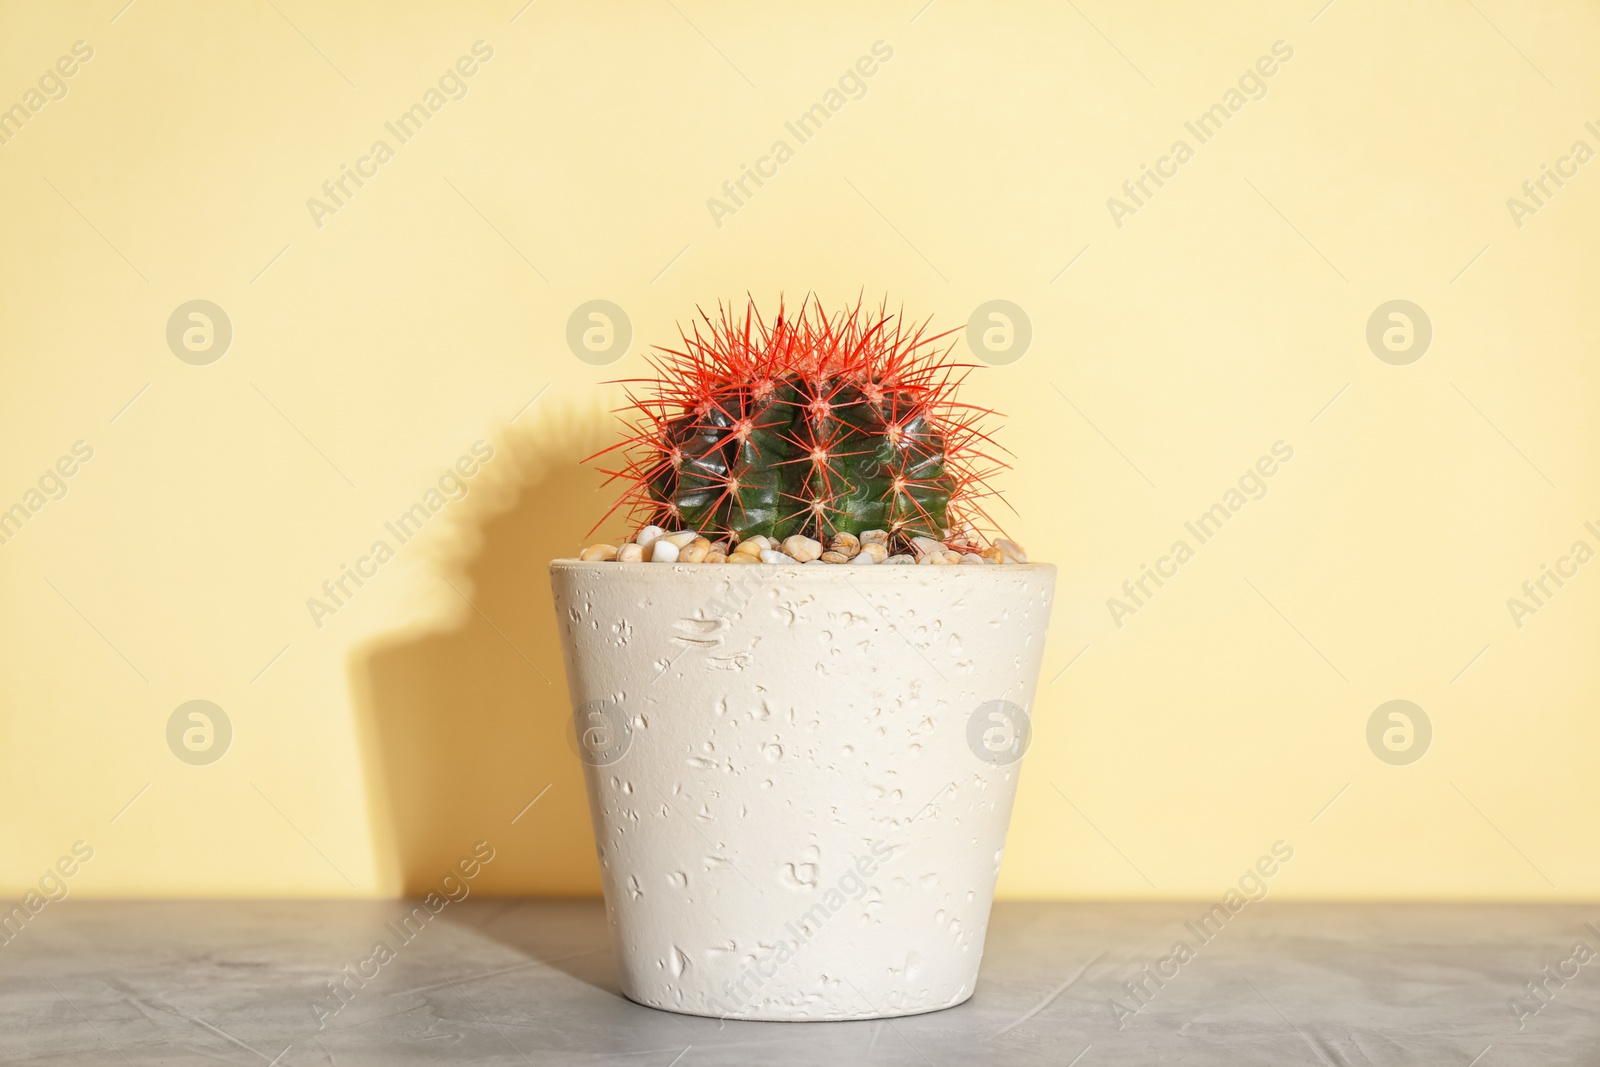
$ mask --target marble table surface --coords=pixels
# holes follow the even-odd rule
[[[1326,904],[1264,902],[1246,909],[1161,985],[1137,1000],[1122,986],[1158,964],[1204,906],[1175,903],[1000,904],[993,914],[979,988],[971,1001],[951,1010],[889,1021],[806,1023],[729,1022],[668,1014],[622,999],[599,901],[472,900],[451,906],[394,956],[335,1014],[325,984],[345,966],[367,958],[384,930],[407,910],[400,902],[66,902],[49,906],[0,949],[0,1062],[80,1066],[162,1064],[378,1065],[453,1064],[697,1067],[701,1065],[1049,1065],[1162,1064],[1205,1065],[1600,1065],[1600,959],[1575,963],[1577,942],[1600,952],[1600,905]]]

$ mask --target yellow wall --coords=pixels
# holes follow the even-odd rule
[[[1506,201],[1581,140],[1600,150],[1600,12],[1582,3],[1304,3],[807,5],[784,11],[720,3],[245,4],[104,1],[0,8],[0,107],[24,96],[80,40],[94,53],[0,150],[0,508],[17,502],[79,440],[94,453],[0,550],[0,891],[14,899],[81,839],[95,850],[70,883],[78,895],[373,895],[423,887],[484,838],[498,851],[478,884],[495,893],[589,893],[599,885],[579,771],[563,739],[565,694],[543,563],[575,548],[608,501],[576,459],[608,440],[617,387],[699,302],[817,290],[829,303],[883,293],[951,327],[993,298],[1025,308],[1034,338],[1022,360],[975,375],[970,398],[1008,412],[1015,536],[1062,571],[1050,648],[1001,887],[1007,896],[1218,896],[1279,838],[1296,850],[1272,885],[1284,897],[1592,897],[1600,888],[1594,849],[1599,564],[1587,564],[1518,628],[1506,600],[1580,539],[1600,549],[1594,416],[1600,162],[1588,162],[1535,212],[1515,220]],[[481,439],[495,457],[337,613],[314,622],[306,602]],[[1294,458],[1120,628],[1106,603],[1279,440]],[[715,219],[706,201],[770,146],[880,40],[893,55],[739,210]],[[596,297],[626,308],[635,343],[614,366],[582,363],[564,342],[568,315]],[[1368,749],[1365,725],[1379,703],[1403,697],[1425,709],[1435,736],[1421,761],[1393,767]],[[199,298],[223,307],[234,328],[229,351],[209,366],[180,361],[165,340],[173,309]],[[1367,318],[1392,298],[1425,308],[1435,337],[1419,362],[1390,366],[1367,347]],[[194,767],[167,747],[168,717],[193,698],[224,708],[234,735],[221,761]],[[384,130],[480,40],[493,53],[407,144]],[[1207,144],[1184,130],[1280,40],[1293,53]],[[395,152],[337,212],[314,219],[306,201],[383,137]],[[1138,210],[1114,220],[1106,201],[1183,137],[1197,150]]]

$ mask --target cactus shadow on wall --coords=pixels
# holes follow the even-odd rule
[[[570,710],[547,570],[551,558],[573,555],[611,499],[600,474],[579,461],[612,440],[600,414],[544,416],[504,430],[493,443],[497,455],[473,478],[468,496],[452,506],[451,526],[438,541],[429,577],[450,621],[383,637],[354,652],[351,663],[352,686],[365,756],[374,843],[389,891],[417,897],[439,887],[440,879],[482,839],[497,851],[471,888],[482,895],[598,895],[598,868],[580,764],[565,739]]]

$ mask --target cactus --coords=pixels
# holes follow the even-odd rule
[[[628,384],[628,438],[598,455],[621,453],[626,464],[607,473],[630,484],[617,507],[629,507],[633,521],[737,540],[760,534],[780,539],[798,532],[825,542],[838,533],[887,530],[898,546],[915,536],[939,538],[964,523],[993,527],[984,508],[988,477],[1006,465],[990,454],[993,444],[984,423],[993,412],[953,400],[968,367],[948,361],[950,333],[928,336],[926,324],[904,326],[902,316],[857,306],[829,315],[810,297],[792,317],[781,306],[771,324],[763,320],[752,301],[741,316],[721,306],[716,320],[703,313],[677,349],[660,348],[648,359],[657,376]]]

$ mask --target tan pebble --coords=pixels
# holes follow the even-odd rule
[[[592,545],[582,550],[579,556],[579,560],[590,561],[603,561],[614,560],[617,556],[617,550],[616,546],[601,543]]]
[[[863,556],[870,556],[874,563],[881,563],[889,556],[888,548],[882,544],[872,543],[863,545],[860,553],[851,562],[859,561]]]
[[[991,545],[980,553],[982,557],[992,563],[1000,563],[1003,559],[1003,554],[1002,550],[995,546]]]
[[[662,535],[662,539],[674,544],[681,549],[701,536],[697,531],[685,530]]]
[[[854,535],[846,532],[837,532],[834,537],[830,546],[830,550],[841,554],[847,557],[852,557],[859,553],[862,541]]]
[[[630,563],[643,562],[643,548],[635,542],[619,546],[616,558],[619,562]]]
[[[914,557],[908,554],[898,554],[890,556],[883,561],[884,565],[913,565],[917,562]]]
[[[848,563],[851,557],[839,551],[831,550],[823,553],[820,557],[822,562],[832,564],[841,564]]]
[[[697,537],[680,550],[679,561],[687,563],[698,563],[705,562],[711,550],[710,542],[702,537]]]
[[[965,565],[981,565],[987,561],[982,556],[975,553],[964,553],[960,555],[959,563]]]
[[[995,546],[1001,550],[1005,556],[1018,563],[1027,563],[1027,555],[1020,545],[1013,541],[1006,539],[996,539]]]
[[[633,537],[633,543],[640,545],[641,547],[646,546],[665,533],[663,529],[654,525],[646,525]]]
[[[946,551],[945,547],[942,542],[927,537],[917,536],[911,539],[911,546],[914,552],[920,557],[942,557]]]
[[[803,563],[812,561],[820,557],[823,547],[819,541],[802,535],[794,535],[785,539],[782,543],[781,550],[794,559]]]
[[[727,556],[724,562],[728,564],[754,564],[762,562],[758,556],[744,553],[736,552]]]
[[[881,562],[883,558],[865,549],[870,548],[880,548],[883,546],[865,546],[863,551],[849,560],[849,565],[875,565]]]
[[[931,555],[922,555],[916,558],[916,565],[931,565],[935,563],[935,558]]]
[[[889,533],[883,530],[869,530],[862,532],[859,536],[859,540],[861,544],[876,544],[887,545],[889,540]]]

